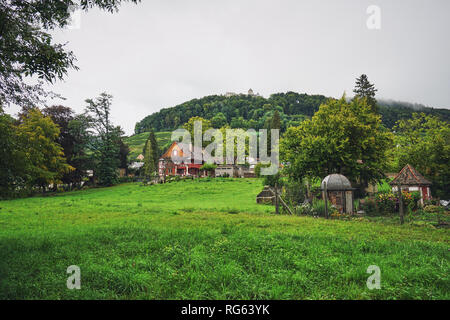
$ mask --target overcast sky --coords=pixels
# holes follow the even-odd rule
[[[444,0],[252,0],[145,0],[139,5],[124,4],[119,13],[113,15],[97,10],[81,15],[81,29],[57,31],[54,38],[58,42],[68,42],[68,47],[75,52],[80,70],[71,72],[65,81],[56,84],[52,89],[67,98],[65,102],[54,101],[71,107],[80,113],[85,105],[84,100],[105,91],[115,96],[112,109],[115,123],[122,126],[128,135],[133,133],[135,123],[153,112],[195,98],[228,92],[246,92],[250,88],[266,97],[273,93],[290,91],[339,97],[346,91],[351,96],[356,77],[365,72],[379,90],[378,97],[421,103],[432,107],[450,108],[450,0]],[[381,10],[381,30],[369,30],[366,23],[370,15],[365,12],[370,5],[377,5]]]

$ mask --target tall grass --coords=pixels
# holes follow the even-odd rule
[[[38,197],[0,202],[0,299],[450,299],[448,283],[450,230],[408,225],[393,225],[364,221],[347,221],[318,219],[303,216],[275,215],[273,206],[256,204],[256,196],[262,189],[260,179],[213,179],[175,182],[163,185],[145,186],[138,184],[127,184],[109,188],[72,192],[51,197]],[[381,268],[381,290],[369,290],[366,285],[368,266],[374,264]],[[81,269],[81,290],[67,290],[67,266],[78,265]],[[318,212],[324,207],[323,201],[315,201]]]
[[[388,181],[384,180],[381,181],[381,182],[377,184],[377,186],[378,192],[383,193],[388,193],[392,191],[392,187],[389,185]]]
[[[314,199],[312,203],[313,210],[316,212],[318,216],[324,217],[325,215],[325,201],[322,199]],[[328,203],[328,210],[329,214],[332,209],[332,204],[329,200]]]

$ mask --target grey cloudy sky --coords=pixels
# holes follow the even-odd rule
[[[245,92],[250,88],[266,97],[272,93],[294,91],[338,97],[345,91],[351,95],[356,77],[365,72],[379,90],[378,97],[421,103],[435,107],[450,108],[450,1],[445,0],[250,0],[145,0],[139,5],[123,4],[119,13],[113,15],[95,10],[81,16],[81,28],[77,30],[63,30],[55,33],[55,41],[69,42],[68,47],[75,52],[81,71],[70,73],[65,82],[58,83],[52,89],[68,98],[62,103],[80,112],[85,108],[84,100],[105,91],[114,95],[113,114],[116,123],[121,125],[129,135],[133,132],[135,123],[144,117],[165,107],[170,107],[188,100],[214,94],[222,94],[228,91]],[[369,5],[378,5],[381,10],[381,30],[369,30],[365,24],[369,16],[366,12]]]

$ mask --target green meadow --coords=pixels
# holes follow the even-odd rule
[[[450,299],[449,256],[450,231],[429,226],[399,225],[361,220],[344,221],[298,216],[273,215],[273,206],[256,205],[255,197],[262,189],[261,181],[256,179],[206,179],[149,186],[126,184],[104,189],[92,189],[49,196],[0,202],[0,299]],[[70,290],[66,288],[67,267],[75,264],[81,268],[81,290]],[[366,285],[369,265],[378,265],[381,271],[381,289],[369,290]]]

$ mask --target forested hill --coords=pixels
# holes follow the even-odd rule
[[[313,116],[322,103],[326,102],[329,98],[322,95],[311,95],[289,92],[273,94],[267,99],[260,96],[243,94],[230,96],[216,95],[207,96],[200,99],[194,99],[174,107],[162,109],[158,112],[148,116],[136,124],[135,133],[147,132],[151,128],[155,131],[169,131],[174,130],[186,122],[192,117],[197,116],[211,120],[213,127],[218,128],[228,124],[233,128],[249,128],[260,129],[265,127],[266,121],[270,121],[274,111],[278,109],[281,117],[282,130],[287,127],[297,125],[306,118]],[[439,116],[443,120],[450,121],[450,110],[429,108],[419,105],[414,105],[402,102],[382,101],[379,107],[379,111],[382,116],[384,125],[392,129],[397,120],[411,117],[413,112],[422,112]]]

